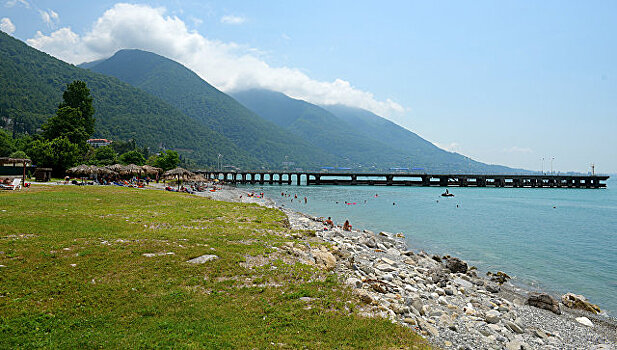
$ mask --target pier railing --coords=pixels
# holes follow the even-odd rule
[[[587,188],[594,189],[607,187],[605,182],[610,176],[582,175],[488,175],[466,174],[412,174],[390,173],[340,173],[306,172],[256,171],[196,171],[209,179],[217,179],[230,183],[236,184],[325,185],[360,185],[383,186],[412,186],[435,187],[493,187],[516,188]]]

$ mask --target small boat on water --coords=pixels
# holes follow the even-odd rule
[[[445,192],[440,195],[443,197],[454,197],[454,194],[450,193],[447,188]]]

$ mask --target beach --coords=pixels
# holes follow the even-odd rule
[[[335,271],[341,281],[349,286],[362,303],[362,313],[368,317],[382,317],[407,326],[419,332],[436,345],[445,348],[472,349],[614,349],[617,345],[617,326],[614,319],[582,310],[567,307],[557,296],[525,290],[504,280],[503,275],[482,276],[465,262],[455,257],[431,255],[409,246],[403,234],[390,232],[374,232],[355,227],[350,231],[344,231],[339,227],[328,228],[321,219],[277,205],[273,199],[249,197],[246,190],[223,186],[222,190],[199,194],[218,200],[258,204],[281,209],[287,216],[293,229],[315,231],[317,237],[331,244],[336,261]],[[286,247],[288,253],[302,262],[313,259],[309,251],[298,245]]]

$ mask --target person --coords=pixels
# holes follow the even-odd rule
[[[307,197],[304,197],[304,203],[307,204]]]
[[[351,231],[351,226],[348,220],[346,220],[343,225],[343,230],[346,231]]]
[[[325,224],[329,226],[329,227],[333,227],[334,225],[333,221],[331,220],[331,216],[330,218],[329,216],[327,220],[325,220]]]

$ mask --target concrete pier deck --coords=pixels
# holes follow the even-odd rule
[[[503,175],[469,174],[419,174],[397,173],[357,173],[341,172],[337,173],[311,172],[261,171],[196,171],[209,179],[219,179],[228,183],[241,184],[334,185],[405,186],[442,187],[493,187],[516,188],[586,188],[591,189],[606,188],[606,181],[610,176],[584,175]]]

